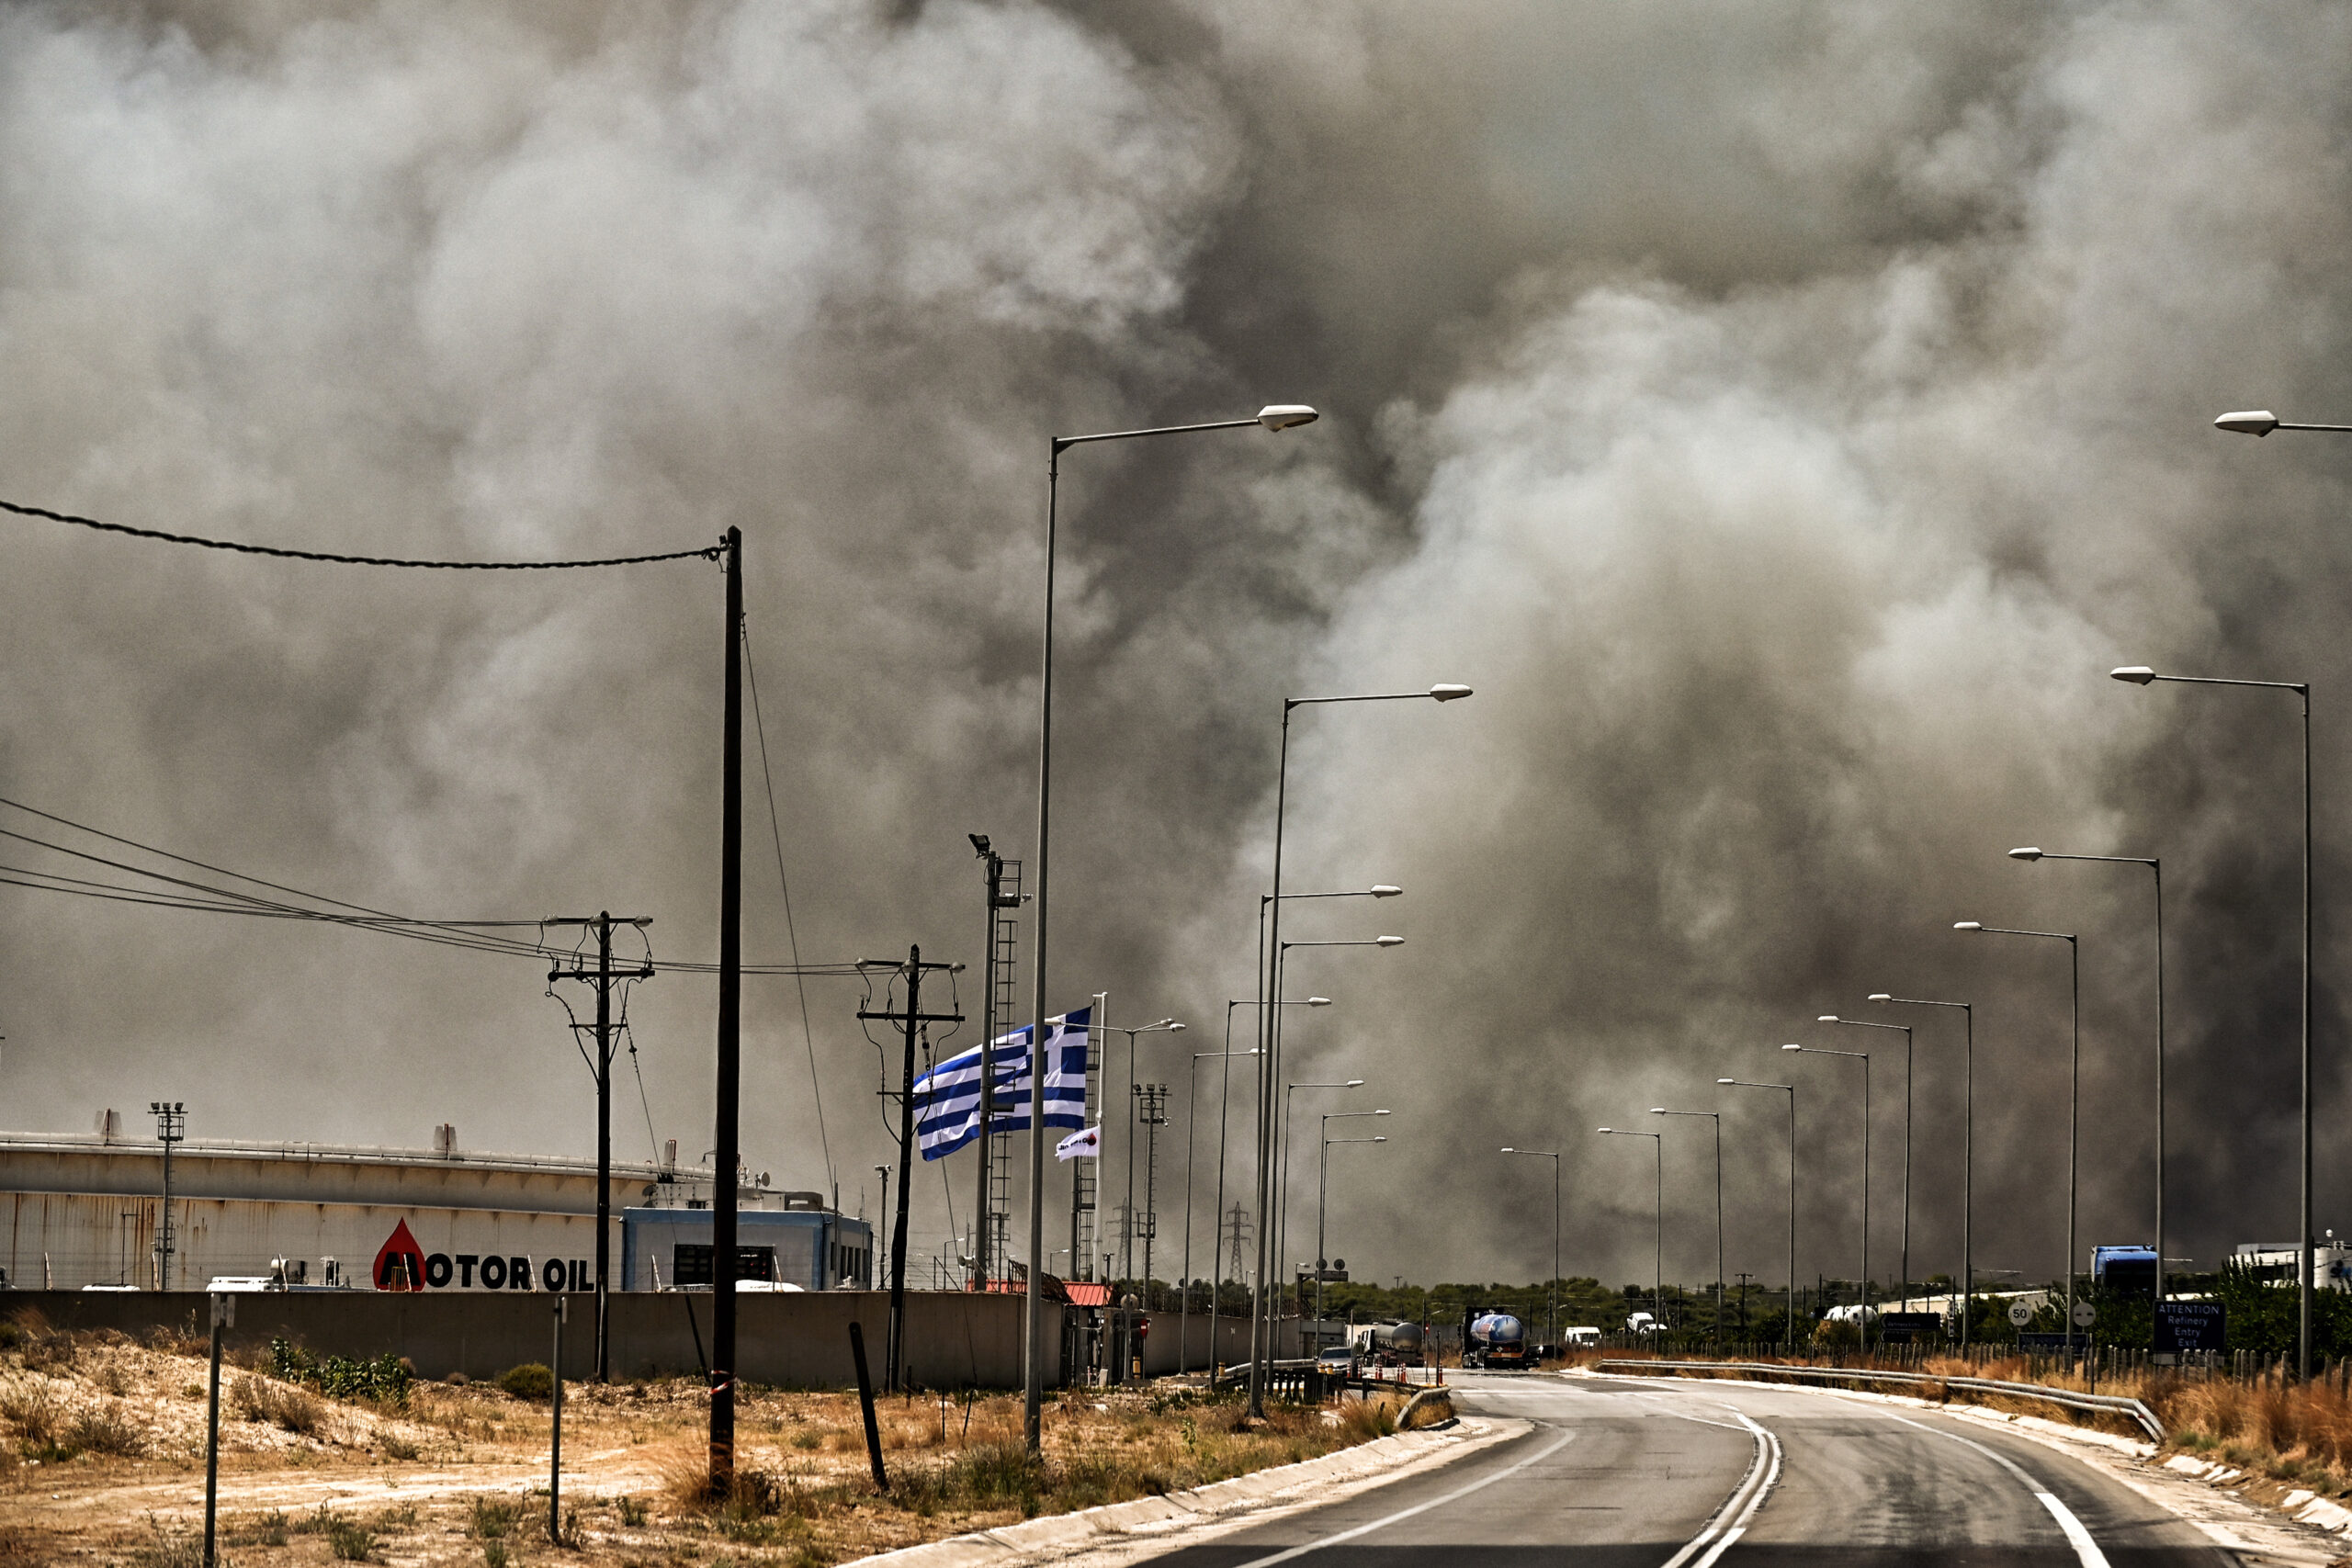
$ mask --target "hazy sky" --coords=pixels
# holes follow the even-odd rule
[[[2341,924],[2351,446],[2211,430],[2227,408],[2352,423],[2346,273],[2352,15],[2308,5],[1321,4],[279,5],[14,6],[0,36],[0,497],[148,526],[325,550],[512,559],[684,549],[744,529],[750,631],[801,954],[978,960],[981,886],[966,833],[1031,852],[1046,436],[1315,403],[1317,425],[1074,451],[1063,465],[1053,995],[1193,1028],[1146,1041],[1145,1076],[1178,1084],[1252,981],[1283,696],[1471,682],[1475,701],[1306,710],[1293,729],[1288,886],[1404,885],[1403,900],[1298,906],[1292,936],[1406,935],[1401,950],[1296,953],[1293,1077],[1372,1079],[1316,1105],[1391,1106],[1386,1145],[1334,1150],[1330,1251],[1378,1276],[1534,1278],[1549,1262],[1546,1173],[1498,1145],[1566,1149],[1567,1271],[1647,1279],[1650,1153],[1590,1129],[1722,1106],[1732,1270],[1781,1274],[1786,1154],[1780,1097],[1713,1087],[1719,1075],[1800,1083],[1804,1275],[1854,1268],[1860,1075],[1780,1043],[1877,1050],[1873,1263],[1893,1266],[1904,1094],[1901,1034],[1815,1024],[1823,1011],[1916,1022],[1914,1269],[1957,1265],[1961,1030],[1947,1012],[1870,1008],[1872,991],[1975,1001],[1979,1267],[2047,1278],[2061,1266],[2068,1071],[2064,945],[1951,932],[1956,919],[2082,933],[2083,1242],[2149,1239],[2154,1025],[2149,877],[2135,868],[2009,862],[2012,845],[2165,858],[2175,1254],[2292,1235],[2299,776],[2292,695],[2110,682],[2118,663],[2315,684],[2321,1225],[2347,1229]],[[714,954],[721,579],[703,561],[594,573],[451,576],[236,558],[11,518],[0,531],[0,795],[254,875],[419,917],[648,914],[659,957]],[[204,1136],[423,1145],[445,1119],[470,1149],[587,1152],[594,1096],[537,964],[358,934],[0,889],[0,1126],[59,1132],[168,1096]],[[809,982],[822,1135],[795,989],[748,983],[745,1153],[782,1186],[865,1188],[890,1153],[854,982]],[[714,987],[669,975],[631,1001],[654,1134],[707,1148]],[[1705,1123],[1667,1123],[1670,1278],[1713,1273]],[[788,950],[755,748],[746,861],[751,955]],[[940,1166],[918,1179],[917,1247],[935,1249],[949,1224]],[[624,1068],[616,1145],[641,1155],[647,1121]],[[970,1156],[946,1168],[967,1222]]]

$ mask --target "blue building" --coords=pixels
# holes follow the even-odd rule
[[[874,1268],[872,1225],[868,1221],[845,1217],[823,1206],[818,1194],[788,1193],[786,1208],[741,1208],[737,1214],[738,1280],[785,1289],[820,1291],[840,1288],[872,1289]],[[709,1289],[714,1279],[713,1212],[707,1207],[634,1207],[624,1210],[620,1288],[631,1291]]]

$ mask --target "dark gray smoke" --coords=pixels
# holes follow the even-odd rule
[[[2065,1159],[2065,949],[1949,930],[1960,918],[2083,934],[2084,1242],[2148,1238],[2153,989],[2145,873],[2002,858],[2012,844],[2166,858],[2176,1255],[2292,1234],[2298,778],[2292,697],[2109,682],[2113,664],[2314,682],[2320,811],[2322,1127],[2342,1121],[2334,928],[2347,453],[2317,435],[2249,441],[2207,428],[2224,408],[2345,419],[2345,17],[2325,6],[2007,6],[1946,17],[1862,5],[1181,6],[1106,20],[1088,7],[839,3],[789,7],[25,6],[0,22],[0,494],[131,523],[317,548],[476,557],[582,556],[749,538],[751,633],[802,955],[978,957],[981,908],[967,831],[1030,851],[1046,436],[1316,402],[1317,426],[1072,452],[1065,462],[1054,946],[1056,1006],[1106,988],[1116,1021],[1190,1021],[1146,1045],[1146,1076],[1177,1082],[1247,994],[1283,696],[1472,682],[1472,703],[1307,710],[1294,730],[1287,881],[1300,890],[1400,882],[1402,903],[1295,906],[1295,937],[1407,936],[1401,951],[1299,953],[1294,986],[1340,1004],[1295,1021],[1293,1077],[1363,1076],[1391,1143],[1334,1151],[1330,1248],[1365,1274],[1523,1279],[1548,1264],[1548,1192],[1500,1144],[1567,1150],[1568,1270],[1645,1279],[1652,1204],[1647,1149],[1589,1129],[1655,1125],[1648,1106],[1723,1107],[1733,1270],[1781,1271],[1780,1107],[1719,1075],[1802,1084],[1804,1273],[1852,1271],[1860,1107],[1849,1065],[1779,1054],[1782,1042],[1877,1051],[1873,1267],[1892,1269],[1903,1079],[1887,1032],[1814,1024],[1817,1012],[1916,1022],[1914,1271],[1956,1265],[1960,1031],[1945,1014],[1871,1009],[1871,990],[1978,1003],[1978,1264],[2044,1278],[2060,1266]],[[5,793],[253,874],[427,916],[650,913],[657,954],[707,958],[714,941],[719,581],[702,563],[492,581],[226,558],[17,521],[6,528]],[[390,942],[8,892],[0,983],[6,1122],[53,1130],[168,1094],[204,1135],[419,1144],[445,1118],[469,1147],[586,1149],[589,1086],[534,965]],[[826,1115],[821,1144],[793,988],[753,982],[748,1156],[784,1185],[865,1184],[888,1157],[854,985],[809,988]],[[708,1146],[709,986],[671,976],[634,1000],[655,1135]],[[1713,1272],[1703,1122],[1668,1124],[1668,1278]],[[787,950],[757,773],[748,855],[754,955]],[[2322,1138],[2320,1224],[2352,1227],[2338,1146]],[[1294,1241],[1312,1232],[1314,1135],[1304,1099]],[[922,1173],[919,1246],[948,1234],[939,1168]],[[625,1077],[622,1148],[646,1138]]]

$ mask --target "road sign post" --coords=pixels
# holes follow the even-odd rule
[[[2187,1352],[2218,1352],[2226,1347],[2226,1312],[2222,1303],[2208,1300],[2171,1300],[2155,1303],[2154,1325],[2154,1349],[2159,1358],[2169,1359]]]

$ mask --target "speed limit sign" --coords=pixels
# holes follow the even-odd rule
[[[2095,1323],[2096,1312],[2094,1304],[2087,1301],[2078,1301],[2074,1306],[2072,1313],[2072,1321],[2077,1327],[2088,1328]]]
[[[2008,1318],[2014,1325],[2022,1328],[2031,1321],[2034,1314],[2032,1308],[2021,1301],[2015,1301],[2008,1306]]]

